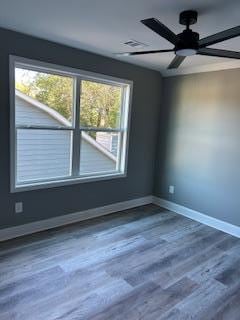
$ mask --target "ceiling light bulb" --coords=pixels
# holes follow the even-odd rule
[[[197,50],[189,48],[190,49],[186,48],[188,49],[180,49],[176,51],[176,55],[181,56],[191,56],[196,54],[197,52]]]
[[[132,54],[125,52],[127,53],[116,53],[115,55],[120,57],[123,56],[129,56]]]

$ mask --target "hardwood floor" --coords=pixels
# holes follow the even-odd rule
[[[175,320],[202,319],[224,319],[231,320],[240,319],[240,239],[236,238],[153,205],[147,205],[107,216],[5,242],[0,244],[0,320],[58,320],[62,319],[67,320],[106,320],[111,319],[128,320],[146,320],[169,319]]]

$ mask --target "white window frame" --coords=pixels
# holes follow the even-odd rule
[[[47,188],[80,183],[126,177],[127,173],[128,152],[130,124],[132,93],[133,82],[129,80],[114,77],[73,68],[69,67],[52,64],[16,56],[9,55],[10,87],[10,190],[12,193],[37,189]],[[45,127],[46,129],[71,130],[74,132],[73,137],[72,165],[71,176],[62,178],[57,178],[45,180],[36,180],[17,184],[17,129],[15,123],[15,67],[25,68],[29,70],[44,72],[51,72],[51,74],[74,77],[75,79],[75,95],[73,98],[73,127]],[[121,119],[119,128],[115,129],[103,128],[84,128],[79,125],[80,111],[80,98],[81,90],[80,85],[82,80],[88,80],[122,87],[123,92],[121,107]],[[117,171],[109,172],[103,172],[91,174],[85,174],[80,176],[80,145],[78,142],[82,139],[76,139],[77,135],[81,135],[81,131],[89,131],[120,132],[120,163]],[[26,126],[29,128],[37,128],[37,126]],[[42,125],[39,129],[43,129]]]

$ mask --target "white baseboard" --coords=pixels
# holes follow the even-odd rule
[[[175,203],[157,197],[153,197],[153,203],[160,206],[164,208],[175,212],[189,218],[214,228],[220,230],[229,234],[237,237],[240,238],[240,227],[209,216],[200,212],[193,210]]]
[[[153,203],[159,206],[177,213],[209,226],[240,238],[240,227],[209,216],[207,215],[172,202],[153,196],[147,196],[141,198],[120,202],[100,207],[65,215],[17,226],[3,229],[0,229],[0,241],[3,241],[38,232],[78,222],[124,210],[147,204]]]
[[[97,217],[128,209],[143,205],[149,204],[153,202],[153,196],[147,196],[145,197],[139,198],[127,201],[112,204],[96,208],[74,213],[60,216],[48,219],[17,226],[3,229],[0,229],[0,241],[3,241],[30,234],[37,232],[46,230],[65,225]]]

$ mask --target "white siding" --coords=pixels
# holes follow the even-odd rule
[[[23,181],[53,178],[61,176],[67,176],[69,175],[71,148],[71,132],[67,131],[24,129],[19,129],[17,136],[18,143],[17,146],[17,170],[18,172],[17,177],[19,182]]]
[[[119,135],[118,133],[104,132],[97,132],[96,137],[96,141],[98,142],[113,154],[117,157],[119,139]]]
[[[83,139],[82,140],[81,149],[80,168],[80,173],[84,174],[93,172],[97,172],[112,171],[116,169],[116,163],[115,161],[108,158],[107,156],[97,149]]]
[[[71,148],[71,131],[25,129],[18,129],[17,138],[17,182],[44,179],[67,176],[69,175]],[[115,170],[116,162],[88,142],[83,138],[81,145],[81,173],[86,173],[106,171],[110,171]],[[44,111],[41,110],[22,99],[16,96],[16,123],[19,125],[61,125],[58,121]]]
[[[58,126],[60,125],[58,121],[45,112],[36,107],[24,100],[17,96],[16,97],[16,124],[19,125],[39,125],[54,126]]]

